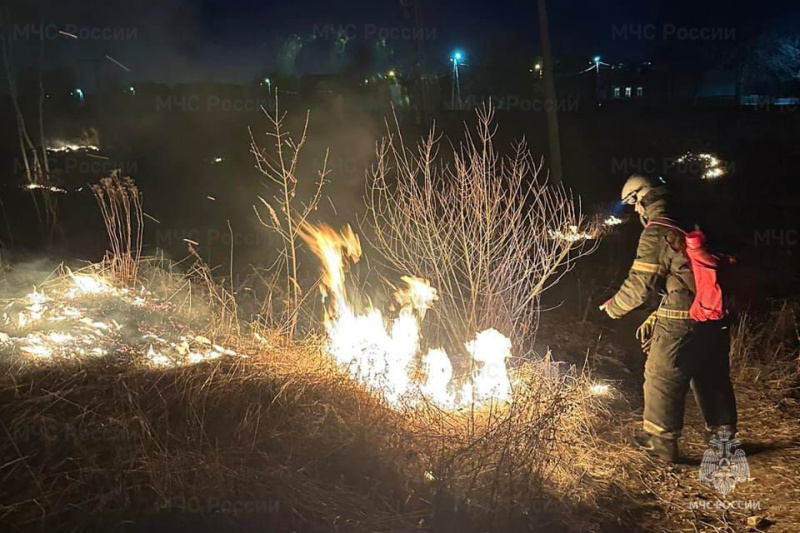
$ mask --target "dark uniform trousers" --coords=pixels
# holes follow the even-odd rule
[[[737,422],[736,402],[729,374],[729,360],[730,332],[727,321],[696,322],[690,319],[675,319],[659,317],[656,322],[653,337],[645,367],[644,402],[644,430],[649,433],[670,438],[679,438],[683,427],[686,394],[690,386],[708,428],[728,424],[735,426]]]
[[[686,394],[691,386],[708,428],[736,423],[736,402],[729,375],[729,358],[730,332],[725,321],[696,322],[690,318],[690,310],[696,295],[695,281],[691,263],[685,252],[685,233],[669,215],[668,194],[663,190],[654,189],[642,201],[647,223],[640,237],[635,258],[625,281],[604,308],[611,318],[619,318],[644,304],[651,293],[661,290],[664,295],[656,314],[656,320],[645,370],[643,430],[651,434],[676,438],[682,432]]]

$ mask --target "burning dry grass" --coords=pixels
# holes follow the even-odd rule
[[[322,526],[324,530],[393,530],[418,526],[442,529],[444,524],[498,529],[538,527],[544,515],[578,528],[597,513],[569,513],[591,506],[609,490],[622,456],[608,453],[619,422],[606,406],[621,399],[593,392],[591,380],[544,359],[514,369],[515,402],[451,412],[427,403],[399,409],[366,391],[324,353],[322,339],[309,338],[298,342],[247,335],[228,339],[240,357],[224,356],[198,364],[158,366],[148,360],[146,343],[132,343],[128,356],[90,356],[13,366],[0,384],[0,431],[4,432],[0,521],[25,529],[56,526],[111,525],[130,519],[139,529],[151,524],[186,524],[187,520],[279,530]],[[168,295],[156,286],[168,287],[179,308],[191,297],[196,315],[184,323],[169,311],[157,321],[163,329],[156,334],[166,340],[191,322],[193,335],[213,335],[214,320],[204,317],[211,330],[203,330],[199,314],[207,308],[200,288],[185,286],[185,278],[152,269],[147,308],[155,301],[168,301]],[[123,293],[96,271],[87,286],[98,288],[79,298],[108,310],[109,300],[145,297]],[[57,277],[40,290],[55,295],[55,288],[74,289],[79,272]],[[116,319],[122,331],[133,331],[137,316],[128,309]]]
[[[512,348],[523,347],[535,329],[538,297],[582,252],[580,240],[554,238],[551,231],[583,226],[583,220],[567,191],[551,188],[537,178],[540,169],[522,145],[506,160],[492,149],[491,111],[479,115],[478,141],[466,140],[451,169],[438,165],[432,136],[415,159],[391,139],[379,150],[372,209],[377,248],[409,287],[398,294],[399,317],[384,318],[380,310],[345,297],[345,256],[357,261],[355,234],[306,240],[324,262],[323,289],[327,297],[326,337],[292,338],[293,327],[272,329],[239,321],[235,298],[217,284],[192,247],[188,276],[140,259],[142,214],[136,186],[115,174],[95,189],[111,243],[105,263],[80,272],[64,271],[26,297],[6,301],[4,320],[10,332],[0,339],[8,376],[0,382],[1,477],[0,521],[25,529],[135,524],[133,529],[195,525],[207,529],[393,531],[402,529],[508,531],[564,527],[587,530],[603,512],[598,502],[615,490],[622,463],[633,464],[638,456],[618,438],[628,406],[607,385],[534,355],[512,360]],[[284,257],[293,307],[300,301],[294,252],[296,237],[313,233],[304,216],[289,209],[298,143],[289,163],[269,167],[285,194],[276,200],[292,223],[276,225],[284,240]],[[425,342],[430,346],[458,345],[467,370],[454,402],[453,364],[441,347],[422,352],[420,323],[436,299],[434,332]],[[396,170],[399,185],[390,188],[387,176]],[[279,148],[284,135],[274,121]],[[418,394],[422,382],[432,394]]]
[[[124,286],[115,275],[118,262],[112,261],[74,271],[61,266],[54,276],[22,298],[5,299],[0,318],[4,332],[0,336],[0,354],[6,364],[23,365],[52,362],[59,364],[66,360],[109,356],[157,366],[171,366],[191,364],[225,355],[236,356],[236,352],[212,342],[207,335],[218,336],[207,326],[208,320],[199,320],[203,315],[186,300],[192,294],[182,294],[190,284],[158,295],[140,284],[136,287]],[[143,352],[146,358],[136,358]]]

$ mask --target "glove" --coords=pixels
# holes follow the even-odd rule
[[[599,307],[600,310],[606,312],[606,313],[610,318],[615,319],[620,319],[622,315],[618,315],[612,312],[611,310],[611,306],[610,305],[613,299],[613,297],[605,302],[600,306]]]
[[[636,332],[636,337],[640,342],[644,353],[648,353],[652,341],[656,320],[656,313],[652,312],[648,317],[639,327]]]

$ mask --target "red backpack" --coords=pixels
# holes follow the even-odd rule
[[[647,223],[649,227],[652,224],[667,227],[675,230],[684,236],[685,246],[684,252],[689,260],[695,281],[696,288],[695,297],[689,312],[691,319],[701,322],[722,319],[730,314],[730,307],[726,301],[726,297],[720,284],[721,270],[736,262],[731,256],[711,253],[706,247],[706,239],[702,231],[696,230],[688,233],[676,226],[672,220],[661,218],[657,218]]]

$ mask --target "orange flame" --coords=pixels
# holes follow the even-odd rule
[[[426,280],[412,276],[401,277],[405,285],[396,291],[395,298],[402,308],[396,318],[387,321],[380,310],[371,307],[359,314],[346,294],[345,279],[349,261],[355,264],[361,257],[360,240],[348,225],[340,233],[323,224],[315,226],[304,224],[299,233],[322,262],[323,272],[321,290],[327,305],[325,324],[328,336],[327,351],[353,378],[364,384],[366,388],[381,395],[393,406],[412,405],[425,399],[445,408],[457,409],[473,404],[481,404],[492,401],[511,401],[511,385],[505,363],[511,353],[511,341],[494,329],[484,330],[464,346],[473,359],[474,374],[459,389],[454,382],[452,363],[447,353],[438,347],[420,356],[420,321],[438,298],[438,293]],[[426,378],[424,383],[415,383],[411,378],[420,359]]]

